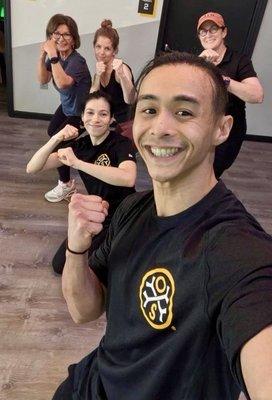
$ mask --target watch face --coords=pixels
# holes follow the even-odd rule
[[[59,61],[59,57],[53,57],[50,59],[50,63],[53,64],[57,63]]]

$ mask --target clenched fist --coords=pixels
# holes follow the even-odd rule
[[[58,151],[58,157],[61,162],[66,165],[72,167],[76,168],[76,164],[78,160],[78,159],[75,155],[72,148],[70,147],[66,147],[68,148],[60,149]]]
[[[96,73],[99,77],[100,76],[106,71],[106,64],[105,66],[104,62],[100,61],[96,63]]]
[[[203,58],[207,61],[214,63],[214,64],[218,63],[219,59],[219,54],[215,51],[211,49],[207,49],[203,51],[202,52],[199,56]]]
[[[123,64],[123,60],[121,59],[114,59],[112,65],[112,66],[115,71],[118,77],[119,76],[123,76],[124,74]]]
[[[67,124],[66,126],[55,135],[54,135],[60,142],[65,141],[71,140],[77,137],[78,137],[78,129],[75,127],[71,125]]]
[[[74,194],[69,205],[68,226],[68,245],[73,251],[80,252],[84,251],[91,246],[92,237],[100,233],[103,227],[103,223],[108,213],[109,204],[100,197],[98,196],[90,195]]]
[[[57,56],[57,50],[56,43],[53,38],[50,39],[43,43],[43,49],[47,54],[49,58],[53,58],[51,57]]]

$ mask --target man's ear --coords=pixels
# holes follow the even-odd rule
[[[215,146],[219,145],[227,140],[229,136],[229,134],[233,124],[233,118],[231,115],[227,115],[222,117],[221,118],[218,122],[215,135],[214,138],[214,144]]]

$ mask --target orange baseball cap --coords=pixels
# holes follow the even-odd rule
[[[201,25],[206,21],[211,21],[213,22],[220,27],[225,27],[225,23],[223,18],[221,14],[213,12],[208,12],[200,17],[198,21],[197,27],[197,31]]]

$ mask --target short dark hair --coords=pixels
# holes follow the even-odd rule
[[[97,91],[96,91],[89,93],[86,99],[82,109],[82,112],[84,112],[87,104],[90,100],[103,98],[109,105],[110,113],[111,118],[113,115],[113,105],[111,97],[109,94],[104,92],[100,90],[99,90]]]
[[[153,69],[166,65],[185,64],[193,66],[199,68],[209,76],[212,82],[213,96],[212,102],[213,106],[213,110],[216,116],[223,115],[226,113],[226,109],[228,101],[228,96],[226,88],[221,74],[218,68],[211,63],[206,61],[202,58],[193,54],[187,53],[185,52],[174,51],[162,53],[157,56],[146,64],[141,73],[136,83],[137,91],[139,94],[139,90],[144,79]],[[135,113],[136,103],[133,109],[133,114]],[[137,97],[136,102],[137,104]]]
[[[47,25],[46,30],[46,35],[47,39],[50,39],[51,35],[56,31],[59,25],[61,25],[66,24],[69,29],[69,31],[73,38],[74,42],[74,48],[76,49],[80,47],[80,38],[77,25],[73,18],[69,16],[61,14],[55,14],[55,15],[51,17]]]
[[[119,36],[116,29],[113,28],[111,20],[106,19],[101,22],[101,26],[96,31],[94,36],[93,45],[95,46],[98,39],[101,36],[108,38],[111,42],[113,48],[116,52],[118,50],[119,40]]]

